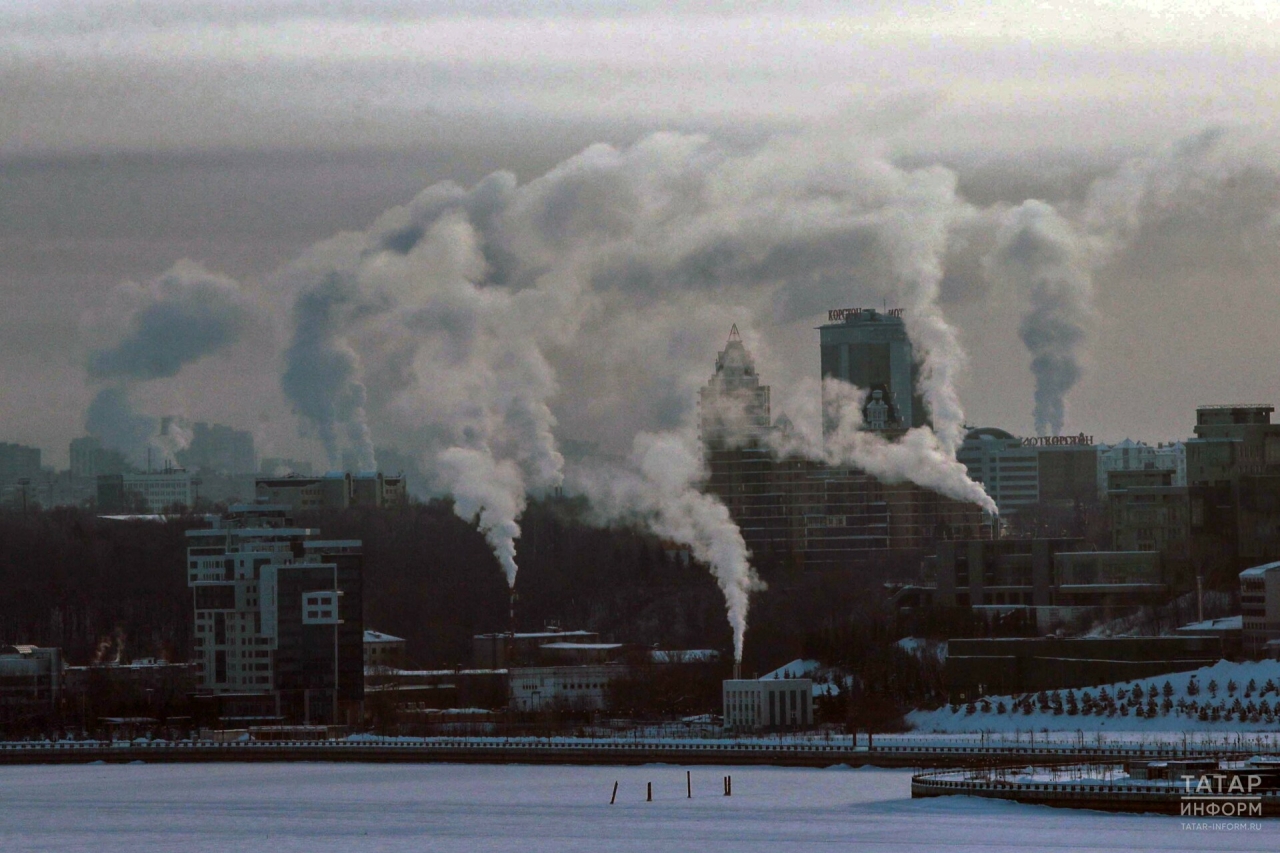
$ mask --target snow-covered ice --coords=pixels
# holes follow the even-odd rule
[[[0,851],[92,850],[101,853],[144,851],[270,851],[274,853],[352,851],[567,853],[604,851],[777,853],[782,850],[881,851],[1160,851],[1272,851],[1280,834],[1280,821],[1263,821],[1260,829],[1190,831],[1178,817],[1152,815],[1115,815],[961,798],[910,800],[908,771],[745,767],[693,767],[694,799],[685,798],[685,768],[662,765],[638,767],[555,767],[506,765],[212,764],[0,767]],[[723,797],[721,776],[733,776],[733,797]],[[619,782],[618,805],[607,804],[615,780]],[[648,782],[654,785],[654,803],[643,801]]]

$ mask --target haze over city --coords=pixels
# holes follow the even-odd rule
[[[1032,198],[1053,206],[1093,295],[1078,311],[1080,380],[1066,392],[1065,432],[1153,441],[1186,438],[1197,403],[1270,400],[1279,369],[1257,350],[1278,297],[1274,78],[1279,48],[1270,4],[1109,4],[782,4],[427,4],[408,11],[394,4],[51,4],[4,6],[4,124],[14,130],[0,144],[0,280],[7,296],[0,356],[5,438],[45,448],[47,462],[58,466],[101,389],[123,379],[137,412],[223,422],[253,431],[262,454],[324,457],[316,429],[282,387],[300,284],[297,259],[333,235],[365,229],[430,186],[452,180],[474,197],[494,171],[529,198],[576,168],[605,178],[538,199],[542,246],[584,247],[608,230],[613,258],[593,261],[585,316],[556,318],[545,399],[556,419],[555,437],[627,452],[635,431],[669,429],[689,420],[711,362],[734,321],[747,337],[764,380],[781,389],[818,374],[815,327],[830,308],[903,304],[901,276],[866,224],[910,184],[946,208],[938,303],[969,358],[956,383],[966,422],[1034,435],[1034,373],[1020,333],[1032,290],[998,270],[991,253],[1010,211]],[[159,370],[93,359],[118,349],[174,264],[222,284],[237,310],[221,338]],[[434,427],[411,395],[403,342],[377,317],[343,332],[360,356],[372,443],[418,453]],[[809,224],[768,219],[768,204],[809,195]],[[634,194],[671,192],[663,217],[684,217],[679,241]],[[487,271],[460,269],[483,288],[504,284],[490,252]],[[735,198],[713,195],[724,176],[750,188]],[[542,263],[515,244],[506,247],[527,270]],[[873,173],[880,198],[859,196]]]

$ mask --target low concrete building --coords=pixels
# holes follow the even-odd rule
[[[255,478],[256,500],[260,503],[283,505],[294,511],[326,509],[344,509],[354,506],[381,508],[404,505],[407,501],[406,479],[399,475],[391,476],[376,472],[355,474],[340,472],[332,472],[319,476],[304,476],[296,474]]]
[[[404,666],[406,641],[404,639],[373,630],[365,630],[363,637],[363,661],[365,669],[374,668],[400,668]]]
[[[612,682],[627,675],[629,671],[627,666],[616,664],[585,666],[562,666],[514,668],[510,670],[510,706],[514,711],[531,712],[552,710],[579,711],[602,711],[608,707],[608,691]]]
[[[807,728],[813,726],[813,682],[807,678],[763,678],[759,679],[730,679],[723,682],[723,711],[724,726],[727,731],[766,731]]]
[[[62,694],[63,680],[62,654],[59,648],[19,644],[15,645],[0,645],[0,719],[10,719],[30,714],[47,713],[56,709]]]
[[[97,509],[104,513],[159,513],[176,506],[190,508],[193,504],[192,478],[189,472],[180,468],[169,468],[161,471],[141,472],[128,472],[121,474],[106,474],[97,476]]]
[[[564,643],[583,644],[599,644],[599,633],[580,630],[566,631],[552,625],[540,632],[520,632],[514,633],[500,632],[475,635],[472,642],[472,663],[475,668],[500,668],[512,665],[529,665],[542,663],[544,659],[540,650],[543,645]]]
[[[1273,656],[1267,645],[1280,639],[1280,562],[1273,562],[1247,569],[1240,574],[1240,595],[1244,649],[1246,655],[1254,659]]]

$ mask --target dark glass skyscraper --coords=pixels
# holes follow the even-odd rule
[[[868,430],[901,431],[928,423],[923,400],[917,389],[918,368],[900,310],[880,311],[873,309],[839,309],[829,312],[829,323],[820,327],[821,376],[838,378],[868,392],[864,412],[864,421]]]

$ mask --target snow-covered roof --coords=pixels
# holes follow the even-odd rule
[[[1180,627],[1176,630],[1181,633],[1212,632],[1242,630],[1242,615],[1236,615],[1220,618],[1207,620],[1193,623]]]
[[[760,677],[760,680],[765,680],[789,678],[800,678],[808,676],[822,666],[817,660],[797,659]]]
[[[373,630],[364,630],[363,642],[367,644],[372,643],[387,643],[406,642],[403,638],[398,637]]]
[[[544,643],[539,647],[540,649],[563,650],[615,650],[622,647],[622,643],[585,643],[563,642]]]
[[[1273,562],[1246,569],[1240,573],[1240,577],[1262,577],[1270,571],[1280,569],[1280,562]]]
[[[719,660],[720,654],[717,650],[703,649],[693,649],[689,650],[651,650],[649,654],[650,660],[655,663],[705,663]]]

